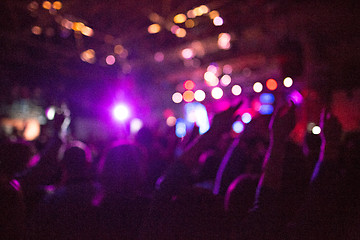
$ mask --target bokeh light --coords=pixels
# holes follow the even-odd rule
[[[23,134],[25,139],[25,140],[30,141],[35,140],[40,134],[40,126],[39,122],[35,119],[30,119],[26,121],[25,129]]]
[[[232,66],[227,64],[223,66],[223,73],[226,74],[231,74],[232,72]]]
[[[40,35],[42,32],[42,28],[38,26],[33,26],[31,30],[34,35]]]
[[[318,126],[314,126],[312,129],[312,133],[315,135],[319,135],[321,132],[321,128]]]
[[[178,14],[174,17],[173,21],[174,19],[174,23],[181,24],[179,23],[184,23],[187,19],[186,15],[184,14]]]
[[[178,103],[182,102],[183,98],[181,93],[177,92],[176,92],[172,95],[172,99],[174,103]]]
[[[275,96],[273,94],[269,93],[264,93],[260,95],[259,99],[262,104],[270,104],[274,103],[275,99]]]
[[[233,95],[237,96],[241,94],[242,90],[242,88],[238,85],[234,85],[231,90]]]
[[[220,82],[222,86],[228,86],[231,82],[231,77],[228,75],[223,75],[221,78]]]
[[[219,84],[219,80],[216,75],[212,72],[208,72],[210,71],[206,72],[205,72],[204,76],[205,82],[208,86],[217,86]]]
[[[170,127],[171,127],[175,126],[176,122],[176,118],[173,116],[169,116],[166,120],[166,124]]]
[[[32,1],[32,2],[28,4],[28,10],[30,11],[34,11],[38,9],[39,5],[36,1]]]
[[[180,28],[176,30],[175,35],[180,38],[181,38],[185,37],[187,33],[185,29],[181,28]]]
[[[207,71],[213,73],[213,74],[217,74],[218,70],[218,67],[216,65],[212,64],[211,64],[207,67]]]
[[[184,82],[184,88],[188,90],[190,90],[194,89],[195,85],[195,84],[192,80],[188,80]]]
[[[189,10],[187,13],[187,17],[190,18],[195,18],[196,16],[195,12],[193,11],[195,10]]]
[[[114,53],[115,53],[119,55],[120,54],[124,51],[124,47],[122,45],[118,44],[119,45],[115,45],[114,49]]]
[[[85,27],[84,23],[80,22],[74,22],[72,26],[72,29],[75,31],[81,31],[81,29]]]
[[[109,65],[113,65],[115,62],[115,57],[112,55],[108,55],[106,58],[106,63]]]
[[[89,28],[91,27],[83,26],[85,27],[81,28],[81,33],[86,36],[91,37],[95,34],[94,33],[93,29]]]
[[[161,26],[160,25],[155,23],[156,24],[153,24],[148,27],[148,31],[150,34],[154,34],[158,33],[161,29]]]
[[[311,123],[308,123],[307,127],[307,131],[310,132],[312,132],[313,127],[317,125],[313,122],[309,122]]]
[[[203,101],[206,97],[206,95],[204,91],[202,90],[197,90],[194,95],[195,100],[199,102]]]
[[[154,60],[157,62],[162,62],[164,59],[164,54],[161,52],[156,52],[154,55]]]
[[[185,102],[190,102],[194,100],[194,92],[189,90],[187,92],[186,90],[183,94],[183,98]]]
[[[64,28],[69,29],[69,30],[73,28],[74,23],[71,21],[65,18],[61,21],[61,24]]]
[[[232,126],[232,128],[235,133],[239,133],[243,132],[244,128],[244,124],[243,123],[239,121],[235,121]]]
[[[254,82],[253,89],[254,91],[258,93],[259,93],[263,90],[263,86],[260,82],[256,82],[255,84]]]
[[[223,90],[219,87],[216,87],[212,89],[211,94],[214,99],[218,99],[222,98],[223,94]]]
[[[275,108],[271,105],[267,105],[268,104],[264,105],[261,105],[260,110],[259,108],[259,113],[263,115],[268,115],[273,113],[274,109]]]
[[[272,79],[268,79],[266,82],[266,85],[268,89],[272,91],[275,90],[276,90],[277,86],[277,84],[276,80]]]
[[[215,19],[215,18],[220,16],[219,12],[215,10],[214,10],[210,12],[209,15],[210,19]]]
[[[293,81],[292,78],[288,77],[286,77],[283,82],[284,86],[288,88],[292,86],[293,85]]]
[[[185,21],[185,26],[188,28],[192,28],[196,25],[195,24],[194,20],[190,19],[189,19]]]
[[[220,49],[224,49],[225,50],[230,49],[231,45],[230,43],[231,39],[231,35],[227,33],[220,33],[218,37],[218,43],[217,41],[218,46]]]
[[[119,104],[115,106],[113,110],[113,114],[114,118],[118,121],[123,121],[127,120],[130,116],[130,111],[128,107],[126,105],[122,104]]]
[[[95,63],[96,60],[95,55],[95,51],[93,49],[89,49],[81,53],[80,57],[82,61],[87,62],[92,64]]]
[[[213,19],[213,24],[216,26],[222,26],[223,24],[223,19],[220,17],[218,16]]]
[[[191,59],[194,55],[194,53],[192,49],[190,48],[187,48],[183,49],[181,53],[183,58],[186,59]]]
[[[50,106],[46,111],[46,116],[48,120],[53,120],[55,116],[56,111],[54,106]]]
[[[199,8],[202,15],[205,14],[207,14],[209,12],[209,8],[205,5],[201,5]]]
[[[185,137],[186,133],[186,124],[184,119],[178,118],[180,119],[177,119],[176,123],[176,127],[175,132],[176,136],[180,138]]]
[[[252,118],[251,114],[246,112],[247,113],[242,114],[241,118],[243,122],[247,124],[248,123],[252,120]]]
[[[43,8],[49,10],[52,6],[52,4],[48,1],[44,1],[42,5]]]
[[[59,10],[62,8],[62,3],[59,1],[55,1],[52,6],[53,6],[54,9]]]
[[[135,118],[131,120],[130,125],[130,131],[132,134],[136,134],[143,126],[143,123],[141,119]]]

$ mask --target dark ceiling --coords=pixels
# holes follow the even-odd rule
[[[359,86],[359,72],[358,67],[360,30],[358,1],[327,1],[243,0],[205,1],[191,0],[187,1],[171,0],[154,1],[146,0],[129,1],[117,0],[63,0],[61,10],[51,12],[42,7],[42,1],[37,1],[39,8],[29,10],[30,0],[1,0],[0,5],[1,12],[0,17],[0,78],[3,92],[15,84],[61,89],[70,92],[92,92],[96,98],[115,86],[130,90],[156,95],[154,102],[168,101],[178,84],[187,79],[200,81],[209,64],[215,62],[220,65],[229,64],[233,66],[233,79],[240,79],[244,68],[249,68],[254,74],[242,84],[249,85],[263,77],[277,72],[278,77],[289,75],[295,77],[306,86],[321,90],[326,86],[348,89]],[[187,35],[183,38],[179,38],[165,28],[177,13],[184,13],[205,3],[210,10],[217,10],[225,23],[217,28],[206,14],[195,19],[196,27],[187,29],[183,24],[178,24],[187,30]],[[81,22],[93,29],[95,34],[91,37],[87,37],[64,28],[61,24],[61,19],[66,19],[76,22]],[[121,44],[129,53],[111,66],[106,65],[105,57],[113,52],[116,44]],[[204,51],[189,62],[181,58],[181,50],[195,43]],[[149,16],[155,13],[162,18],[163,27],[159,33],[149,34],[146,29],[152,22]],[[229,33],[231,37],[231,48],[227,50],[218,49],[216,44],[219,33]],[[84,62],[80,59],[80,54],[87,49],[95,49],[97,62],[91,64]],[[153,59],[156,52],[164,53],[164,60],[160,63]],[[41,26],[42,32],[39,36],[32,33],[32,26]]]

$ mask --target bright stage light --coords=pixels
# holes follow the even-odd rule
[[[120,121],[124,121],[130,117],[130,111],[128,107],[126,105],[122,104],[119,104],[115,106],[113,110],[113,115],[116,120]]]

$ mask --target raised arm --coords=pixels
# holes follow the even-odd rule
[[[269,125],[270,137],[270,143],[263,165],[263,173],[260,180],[259,187],[266,187],[278,191],[280,190],[282,181],[281,181],[283,173],[283,165],[285,154],[285,145],[288,139],[290,133],[295,126],[295,104],[291,102],[290,106],[285,106],[279,109],[273,116],[271,120]]]
[[[180,162],[181,160],[190,170],[197,166],[200,155],[206,150],[210,148],[216,144],[224,133],[230,131],[232,125],[235,120],[235,113],[242,104],[242,100],[234,106],[229,107],[228,109],[215,115],[212,121],[212,123],[209,131],[202,135],[198,138],[191,144],[188,147],[180,158]]]

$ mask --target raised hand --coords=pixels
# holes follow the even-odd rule
[[[341,136],[342,132],[342,127],[336,116],[333,115],[329,110],[325,108],[323,110],[321,114],[320,121],[320,125],[321,131],[320,135],[322,139],[323,145],[326,141],[327,144],[334,143],[339,143],[340,141]]]
[[[275,141],[276,142],[281,141],[285,141],[288,136],[289,136],[290,132],[294,129],[296,121],[295,112],[295,108],[296,108],[295,104],[291,101],[289,105],[285,106],[282,107],[275,112],[271,119],[269,126],[270,135],[271,141]]]
[[[230,130],[232,125],[236,119],[235,113],[243,103],[243,101],[241,101],[235,105],[230,107],[226,110],[215,115],[212,121],[211,127],[210,130],[212,133],[221,134],[226,132]]]

